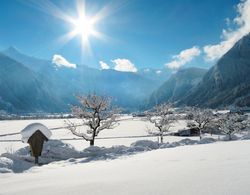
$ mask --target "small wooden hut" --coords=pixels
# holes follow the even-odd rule
[[[175,134],[178,136],[198,136],[199,134],[199,130],[195,128],[189,128],[191,129],[186,129],[180,130]]]
[[[45,126],[43,124],[37,123],[32,123],[23,129],[21,132],[22,137],[22,141],[26,143],[29,143],[31,149],[31,153],[35,158],[35,163],[38,164],[38,159],[40,155],[41,157],[43,146],[44,141],[48,141],[51,135],[51,131]]]

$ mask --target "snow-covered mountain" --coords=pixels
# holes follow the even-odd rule
[[[240,40],[218,61],[216,65],[211,68],[204,76],[201,82],[184,97],[180,100],[179,105],[196,105],[206,107],[213,107],[211,108],[230,106],[228,105],[245,106],[250,106],[250,33]]]

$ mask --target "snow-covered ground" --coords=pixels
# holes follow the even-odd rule
[[[36,167],[25,173],[19,174],[0,174],[0,194],[27,194],[31,193],[42,194],[86,194],[90,195],[121,194],[141,194],[146,195],[159,194],[212,194],[238,194],[245,195],[250,194],[249,180],[250,182],[250,149],[250,141],[245,140],[243,141],[221,142],[219,143],[178,147],[174,148],[160,149],[131,156],[125,156],[114,160],[94,161],[87,163],[79,163],[68,161],[61,161],[40,167]]]
[[[250,194],[249,182],[250,178],[250,149],[250,141],[245,140],[226,142],[215,142],[218,137],[206,138],[200,141],[198,137],[187,138],[171,136],[164,137],[165,144],[158,145],[156,137],[118,138],[126,136],[143,136],[148,135],[147,129],[153,128],[152,124],[144,120],[127,116],[121,121],[119,126],[114,129],[101,132],[97,139],[94,147],[88,147],[89,143],[83,140],[76,140],[61,141],[57,139],[74,138],[72,134],[64,128],[53,130],[51,140],[44,145],[44,152],[40,162],[45,163],[52,162],[42,166],[34,166],[33,160],[30,156],[27,143],[17,142],[1,142],[1,140],[22,139],[20,134],[0,136],[0,195],[7,194],[27,194],[31,191],[37,194],[117,194],[238,194]],[[65,127],[64,120],[56,119],[44,120],[0,121],[0,135],[5,134],[18,133],[26,126],[31,123],[38,122],[43,124],[50,128]],[[186,121],[178,121],[171,130],[174,131],[185,128]],[[108,137],[117,137],[114,139],[101,139]],[[250,135],[245,137],[249,139]],[[210,142],[214,144],[205,144]]]
[[[115,128],[102,131],[99,135],[94,144],[98,146],[110,147],[114,145],[123,145],[128,146],[132,143],[138,140],[142,140],[146,139],[154,141],[158,141],[156,137],[148,138],[129,138],[107,139],[101,139],[107,137],[114,137],[137,136],[143,136],[148,135],[147,130],[155,127],[150,122],[143,120],[139,118],[133,118],[128,116],[122,118],[123,120],[119,122],[119,126]],[[64,127],[65,125],[64,119],[48,119],[44,120],[28,120],[6,121],[0,121],[0,135],[14,133],[18,133],[28,125],[32,123],[41,123],[50,128]],[[15,151],[23,147],[27,146],[27,143],[17,142],[1,142],[1,140],[21,140],[21,134],[0,137],[0,154],[9,151]],[[64,128],[60,129],[52,130],[52,135],[51,139],[77,138],[68,130]],[[90,145],[84,140],[71,140],[63,142],[69,143],[79,150],[82,150]],[[177,130],[185,127],[185,121],[180,121],[170,130]],[[170,142],[179,140],[183,138],[175,137],[169,137],[164,140]]]

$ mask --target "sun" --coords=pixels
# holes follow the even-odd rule
[[[78,11],[78,17],[74,18],[71,17],[70,20],[68,20],[71,25],[71,30],[66,36],[66,40],[69,40],[75,37],[80,37],[81,41],[82,50],[83,52],[91,54],[91,50],[90,39],[92,37],[102,39],[103,37],[102,33],[98,32],[96,29],[96,25],[97,25],[100,18],[96,17],[95,15],[91,17],[92,16],[87,16],[83,8],[81,11]]]
[[[93,18],[85,17],[87,16],[81,15],[83,16],[78,16],[80,17],[72,21],[73,25],[73,32],[71,32],[75,35],[80,35],[83,43],[86,43],[89,39],[90,36],[95,36],[96,32],[95,27],[95,22]]]
[[[105,40],[109,38],[107,35],[105,35],[99,31],[100,29],[100,23],[101,21],[103,25],[103,20],[107,15],[108,14],[107,10],[111,10],[107,7],[105,7],[97,12],[86,12],[85,0],[78,0],[76,6],[76,11],[73,17],[71,14],[63,13],[62,11],[54,10],[57,14],[56,16],[68,23],[69,31],[58,38],[59,42],[64,45],[65,44],[71,40],[75,38],[81,39],[80,40],[81,44],[82,54],[87,54],[91,55],[92,54],[91,43],[90,39],[93,38],[106,41]]]

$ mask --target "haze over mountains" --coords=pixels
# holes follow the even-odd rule
[[[56,101],[54,101],[54,97],[50,95],[49,91],[44,83],[40,81],[36,74],[26,67],[20,63],[2,54],[0,54],[0,104],[1,110],[5,110],[11,112],[12,112],[16,109],[25,111],[37,109],[38,110],[47,110],[52,112],[56,110],[58,105]]]
[[[68,112],[71,104],[77,104],[76,95],[95,93],[101,95],[112,96],[114,104],[123,108],[128,111],[135,111],[145,108],[150,108],[157,104],[167,102],[172,102],[179,106],[194,106],[218,108],[223,108],[229,106],[250,106],[250,33],[239,41],[209,70],[198,68],[189,68],[183,69],[171,74],[170,69],[162,69],[161,72],[151,69],[140,70],[136,73],[130,72],[120,72],[112,69],[106,70],[101,70],[78,64],[76,68],[59,67],[48,60],[39,59],[22,54],[13,47],[8,48],[0,53],[0,109],[13,113],[42,112]]]
[[[154,92],[152,94],[149,99],[148,106],[149,107],[166,102],[175,102],[182,98],[185,95],[195,86],[202,80],[202,78],[207,71],[207,69],[197,68],[188,68],[186,69],[182,69],[171,75],[171,77],[165,82]]]
[[[39,59],[22,54],[14,48],[11,47],[1,53],[0,64],[1,84],[0,82],[1,95],[1,106],[0,110],[5,110],[9,112],[68,112],[71,104],[77,104],[76,95],[94,93],[113,97],[113,101],[115,105],[125,108],[126,110],[133,111],[139,109],[148,96],[163,82],[169,77],[171,71],[163,69],[160,73],[152,69],[140,70],[136,73],[128,72],[121,72],[113,70],[99,70],[83,65],[77,65],[77,69],[60,66],[60,68],[48,60]]]

